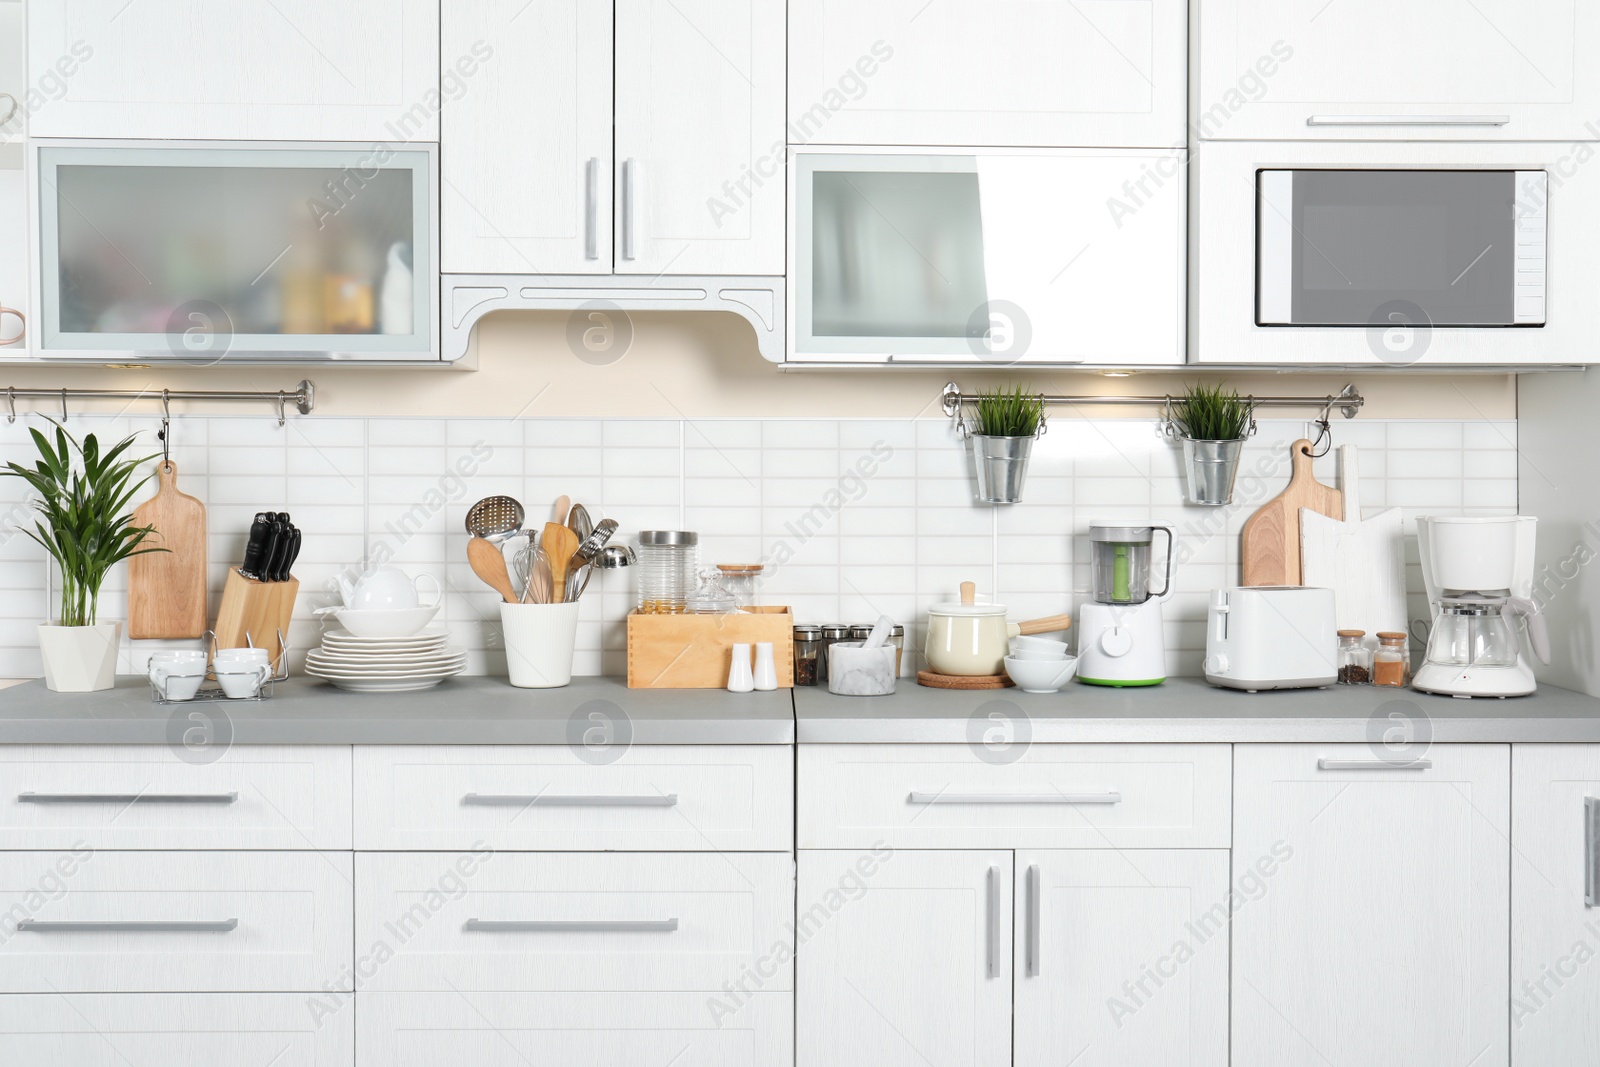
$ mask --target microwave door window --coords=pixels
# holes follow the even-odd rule
[[[970,172],[863,171],[817,171],[812,176],[812,334],[817,337],[966,339],[973,317],[987,302],[979,176]]]
[[[1263,252],[1261,270],[1288,269],[1289,321],[1294,325],[1366,327],[1380,321],[1385,308],[1398,302],[1415,305],[1434,327],[1513,325],[1516,266],[1516,173],[1508,171],[1364,171],[1300,170],[1285,190],[1281,172],[1263,172],[1262,230],[1282,233],[1290,248],[1286,265]],[[1281,291],[1283,279],[1262,278],[1262,292]],[[1288,226],[1273,215],[1288,210]]]

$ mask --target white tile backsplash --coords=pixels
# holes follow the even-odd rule
[[[1239,531],[1249,515],[1287,483],[1289,443],[1315,434],[1315,426],[1293,419],[1264,419],[1245,452],[1234,505],[1216,510],[1185,506],[1178,446],[1159,435],[1155,421],[1056,417],[1036,448],[1022,505],[996,508],[974,502],[970,461],[947,420],[547,419],[300,418],[281,428],[269,416],[182,416],[173,421],[182,488],[209,504],[212,612],[228,567],[237,563],[253,511],[289,509],[305,533],[294,641],[302,648],[318,639],[312,609],[328,601],[333,577],[377,558],[436,575],[447,587],[441,620],[470,651],[472,671],[503,672],[496,599],[466,567],[464,517],[472,501],[497,492],[523,499],[531,525],[546,521],[553,499],[564,492],[633,535],[643,528],[686,525],[701,532],[705,563],[782,559],[767,583],[765,601],[792,604],[803,621],[868,621],[881,611],[908,624],[908,650],[918,645],[929,604],[953,597],[964,579],[1009,605],[1016,619],[1074,610],[1088,592],[1088,521],[1109,517],[1169,522],[1178,530],[1180,564],[1166,612],[1173,674],[1198,674],[1206,590],[1237,581]],[[1363,512],[1401,506],[1408,520],[1431,511],[1509,515],[1518,507],[1515,421],[1360,420],[1334,425],[1334,444],[1358,444]],[[0,479],[0,678],[38,674],[35,625],[50,608],[52,579],[40,548],[16,532],[23,486]],[[625,670],[625,614],[631,602],[629,573],[597,575],[583,604],[575,667],[578,674]],[[139,429],[152,444],[158,419],[73,416],[72,430],[112,436]],[[27,458],[32,448],[23,420],[0,426],[0,459]],[[108,581],[102,611],[112,617],[126,608],[125,579],[119,571]],[[1414,548],[1408,573],[1414,613],[1423,610]],[[1332,453],[1315,463],[1320,479],[1335,481]]]

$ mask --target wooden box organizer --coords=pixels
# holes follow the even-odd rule
[[[267,649],[270,662],[276,665],[282,653],[281,635],[287,637],[298,590],[298,581],[292,577],[284,581],[269,583],[243,577],[236,569],[229,569],[215,627],[216,649],[252,647]]]
[[[732,614],[704,615],[685,614],[675,615],[630,613],[627,619],[627,679],[629,688],[720,689],[726,686],[733,643],[773,643],[778,688],[793,688],[793,611],[787,606],[747,608]]]

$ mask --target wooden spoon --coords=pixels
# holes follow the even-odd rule
[[[481,537],[474,536],[469,540],[467,552],[469,564],[476,575],[486,584],[499,593],[507,603],[518,603],[519,599],[514,591],[503,553],[499,546]]]
[[[564,494],[554,500],[552,511],[552,519],[554,523],[565,525],[571,510],[571,498]]]
[[[565,584],[570,562],[579,545],[577,535],[567,526],[551,521],[545,525],[540,544],[549,562],[551,577],[551,602],[558,603],[565,602]]]

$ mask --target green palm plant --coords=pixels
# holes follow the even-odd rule
[[[152,526],[134,526],[131,515],[123,514],[132,497],[154,474],[135,480],[138,466],[156,457],[125,458],[124,454],[136,440],[129,436],[103,454],[95,434],[88,434],[81,442],[57,424],[54,443],[37,429],[30,431],[39,455],[34,468],[8,461],[0,476],[22,478],[36,495],[30,503],[40,516],[33,528],[21,531],[43,547],[55,562],[61,575],[60,625],[67,626],[95,625],[100,590],[112,566],[130,556],[168,549],[142,546],[156,532]]]
[[[1030,437],[1036,435],[1040,423],[1044,417],[1044,406],[1039,394],[1027,391],[1020,385],[1010,390],[996,390],[978,394],[975,403],[978,426],[977,433],[984,436],[1011,437]]]
[[[1253,404],[1233,390],[1224,391],[1222,386],[1191,386],[1183,396],[1173,403],[1172,416],[1182,435],[1194,441],[1227,441],[1243,439],[1248,435],[1253,414]]]

